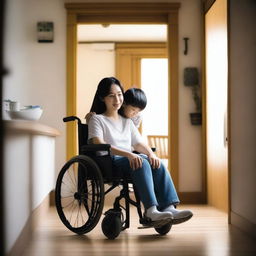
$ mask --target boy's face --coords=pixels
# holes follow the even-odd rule
[[[124,103],[124,114],[127,118],[131,118],[137,115],[141,110],[140,108],[129,105],[125,105]]]

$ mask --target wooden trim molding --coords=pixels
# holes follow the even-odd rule
[[[66,98],[67,102],[67,116],[76,115],[77,111],[76,106],[77,99],[76,95],[77,93],[76,84],[77,74],[76,76],[77,67],[76,69],[77,63],[76,61],[77,57],[77,19],[76,14],[70,13],[68,11],[67,18],[67,36],[66,40],[67,44],[67,60],[66,64],[67,72],[67,94]],[[66,127],[67,131],[67,147],[66,149],[67,159],[69,159],[76,154],[77,150],[77,131],[76,126],[74,122],[68,122]]]
[[[168,23],[168,16],[171,12],[172,16],[172,22],[178,23],[177,18],[177,12],[180,7],[180,3],[166,3],[162,2],[152,3],[141,3],[143,2],[129,3],[125,2],[121,3],[108,3],[70,3],[64,4],[69,13],[77,14],[77,19],[79,24],[86,23],[104,22],[117,23],[136,23],[140,22],[145,23]]]
[[[206,204],[205,192],[178,192],[178,195],[180,200],[182,204]]]
[[[77,24],[104,23],[149,24],[167,24],[168,32],[168,40],[167,47],[169,63],[169,91],[169,96],[170,100],[169,109],[170,116],[169,121],[169,133],[172,140],[169,151],[172,157],[171,166],[174,183],[178,191],[179,148],[178,117],[179,110],[178,93],[178,69],[179,65],[178,60],[178,12],[180,7],[180,3],[168,3],[164,2],[150,3],[142,3],[138,2],[130,3],[71,3],[65,4],[67,11],[67,115],[76,115],[76,58],[77,36]],[[76,130],[74,124],[67,125],[67,158],[71,157],[77,153],[76,136]]]
[[[207,156],[206,152],[207,148],[207,141],[206,137],[207,133],[206,126],[206,105],[207,107],[206,100],[206,54],[205,49],[206,45],[205,38],[205,15],[203,11],[203,7],[202,5],[201,18],[202,23],[201,21],[202,34],[201,45],[202,45],[201,50],[202,73],[201,77],[202,81],[201,92],[202,98],[201,96],[202,102],[202,131],[201,135],[202,141],[202,164],[201,162],[202,170],[202,191],[204,194],[204,200],[206,203],[207,199]]]
[[[179,41],[178,36],[178,28],[177,24],[173,20],[171,13],[168,17],[169,22],[167,23],[168,29],[168,46],[169,80],[169,118],[168,123],[169,129],[168,136],[168,140],[173,142],[168,145],[169,149],[168,150],[172,158],[169,168],[171,168],[173,181],[176,187],[177,191],[179,191],[179,125],[178,127],[179,121],[179,86],[178,77],[179,69],[178,71],[179,64],[178,57],[179,50],[177,41]]]
[[[135,43],[116,43],[115,47],[116,53],[116,66],[115,68],[116,72],[116,76],[122,83],[125,90],[129,89],[131,86],[136,85],[137,87],[141,87],[141,80],[140,67],[142,58],[167,58],[167,52],[166,43]]]

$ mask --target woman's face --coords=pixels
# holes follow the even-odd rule
[[[104,96],[104,100],[106,107],[107,111],[115,111],[119,110],[123,103],[123,94],[121,89],[118,85],[114,84],[112,84],[110,90],[109,94],[105,97]]]

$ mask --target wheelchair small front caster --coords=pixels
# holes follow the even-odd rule
[[[122,231],[121,212],[111,209],[107,211],[101,225],[103,233],[107,238],[112,240],[116,238],[120,233]]]
[[[162,226],[157,228],[155,226],[155,230],[161,235],[165,235],[170,231],[172,227],[172,223],[168,223]]]

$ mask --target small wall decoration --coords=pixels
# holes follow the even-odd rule
[[[52,43],[53,41],[54,36],[53,32],[54,26],[53,22],[38,22],[37,24],[37,28],[38,42],[41,43]]]
[[[190,118],[192,126],[193,125],[201,125],[202,123],[202,109],[200,92],[199,79],[198,69],[195,67],[188,67],[184,69],[184,85],[192,88],[192,94],[195,104],[195,108],[196,112],[190,113]]]
[[[184,52],[183,50],[184,55],[187,55],[188,53],[188,42],[189,38],[187,37],[185,37],[183,38],[184,42]]]

